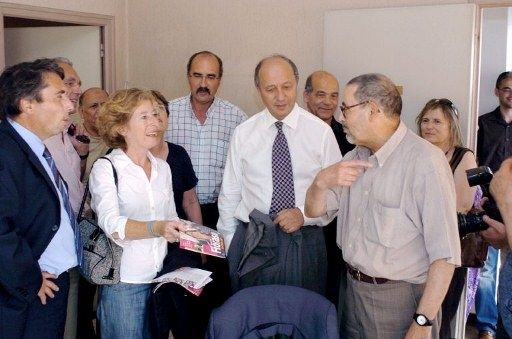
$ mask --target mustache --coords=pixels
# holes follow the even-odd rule
[[[199,94],[201,92],[205,92],[209,94],[210,94],[210,91],[208,87],[200,87],[196,90],[196,94]]]

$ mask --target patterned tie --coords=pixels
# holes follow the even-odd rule
[[[295,197],[294,190],[293,173],[290,154],[288,144],[285,136],[282,130],[283,124],[281,121],[276,121],[275,125],[277,129],[277,133],[272,150],[272,176],[273,190],[271,204],[269,212],[270,215],[273,219],[277,213],[284,209],[293,208],[295,207]]]
[[[71,206],[68,193],[66,187],[62,178],[55,164],[55,162],[48,149],[45,147],[43,155],[49,166],[53,175],[55,182],[61,195],[65,209],[69,217],[70,223],[74,232],[75,237],[75,246],[77,253],[78,265],[81,266],[82,259],[83,249],[81,245],[80,234],[78,226],[74,212]]]

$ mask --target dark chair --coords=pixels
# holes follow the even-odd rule
[[[337,316],[335,307],[331,302],[321,295],[305,289],[293,286],[275,285],[264,285],[246,288],[238,292],[231,297],[220,307],[214,310],[210,317],[206,338],[210,339],[241,338],[247,339],[252,338],[316,338],[339,339]]]

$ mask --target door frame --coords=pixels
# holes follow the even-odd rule
[[[481,43],[482,23],[483,9],[487,8],[504,7],[512,7],[512,0],[489,1],[477,0],[476,4],[476,13],[474,33],[474,38],[475,44],[473,58],[474,61],[473,66],[473,73],[471,91],[471,119],[469,119],[468,131],[472,131],[472,133],[468,133],[468,146],[477,152],[476,146],[477,146],[476,140],[477,136],[478,121],[479,111],[478,113],[479,103],[480,80],[481,66]]]
[[[79,12],[34,6],[26,5],[12,4],[0,2],[0,68],[5,69],[4,19],[4,17],[14,17],[28,19],[42,20],[54,22],[66,23],[100,27],[101,40],[103,44],[102,48],[104,55],[102,65],[102,81],[104,89],[111,94],[115,88],[115,37],[114,26],[115,28],[115,20],[113,16]]]

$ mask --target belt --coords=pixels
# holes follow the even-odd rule
[[[356,280],[361,281],[366,283],[377,284],[383,284],[389,281],[389,279],[383,278],[374,277],[367,275],[356,269],[347,264],[347,270],[350,275]]]

